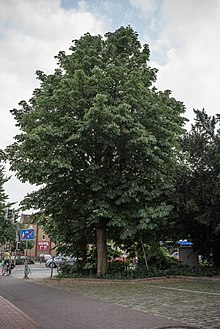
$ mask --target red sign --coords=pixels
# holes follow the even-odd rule
[[[45,250],[49,250],[49,241],[38,241],[38,250],[42,250],[40,251]]]

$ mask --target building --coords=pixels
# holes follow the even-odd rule
[[[56,252],[55,245],[49,237],[44,231],[44,228],[38,224],[32,223],[31,218],[31,216],[26,214],[22,214],[21,216],[20,223],[22,227],[22,229],[28,229],[33,230],[33,233],[34,239],[30,241],[34,242],[33,243],[33,247],[32,249],[28,249],[27,252],[28,257],[32,257],[37,260],[41,259],[40,258],[40,255],[45,254],[49,254],[53,256],[56,256]]]

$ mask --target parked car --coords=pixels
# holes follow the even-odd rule
[[[54,269],[55,268],[62,264],[66,263],[72,265],[75,263],[76,259],[75,257],[65,256],[59,255],[61,256],[57,256],[53,258],[47,260],[45,264],[46,267],[50,267],[51,268],[53,264]]]
[[[39,258],[40,256],[40,262],[45,262],[53,257],[49,254],[40,254]]]

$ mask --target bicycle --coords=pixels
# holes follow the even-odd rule
[[[29,266],[28,267],[28,262],[29,261],[25,260],[24,267],[24,278],[28,278],[28,276],[31,272],[31,270]]]
[[[8,277],[11,273],[11,266],[10,261],[6,261],[4,265],[3,266],[3,271],[2,275],[5,275],[5,273]]]

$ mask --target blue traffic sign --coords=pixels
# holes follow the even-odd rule
[[[33,240],[34,238],[34,230],[32,229],[23,229],[22,231],[21,229],[20,235],[20,239],[23,240]]]

